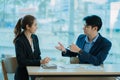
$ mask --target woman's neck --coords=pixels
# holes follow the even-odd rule
[[[31,39],[31,33],[27,32],[29,31],[24,31],[24,33],[27,38],[27,39]]]
[[[31,47],[33,46],[33,43],[31,35],[32,35],[30,32],[26,31],[24,31],[24,33],[28,40]]]

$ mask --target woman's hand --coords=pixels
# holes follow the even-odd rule
[[[49,59],[51,58],[47,57],[40,61],[41,64],[45,64],[49,62],[51,60]]]

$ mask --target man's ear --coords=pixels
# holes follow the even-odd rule
[[[97,25],[96,27],[95,25],[94,30],[96,30],[97,32],[98,29]]]

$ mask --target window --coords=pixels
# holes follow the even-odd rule
[[[58,43],[59,42],[63,43],[65,47],[66,47],[76,40],[77,36],[82,33],[83,22],[82,21],[83,17],[87,16],[88,15],[94,14],[98,15],[102,18],[103,22],[102,30],[100,31],[102,35],[103,35],[113,42],[112,43],[112,48],[110,51],[110,53],[105,62],[106,63],[119,63],[120,55],[119,51],[118,51],[120,47],[119,37],[120,33],[119,21],[120,17],[120,0],[100,0],[102,1],[98,3],[97,0],[25,0],[27,1],[21,0],[0,0],[0,8],[1,6],[0,13],[0,56],[3,57],[8,54],[11,55],[15,55],[15,52],[13,42],[14,35],[13,30],[15,25],[19,18],[26,14],[30,14],[34,15],[37,19],[38,23],[38,29],[36,33],[38,35],[40,47],[42,53],[42,57],[48,56],[52,58],[52,60],[64,63],[68,63],[69,62],[69,58],[61,57],[61,52],[55,49],[55,47]]]

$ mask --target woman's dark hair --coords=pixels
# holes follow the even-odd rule
[[[15,39],[14,37],[13,43],[15,43],[15,42],[18,37],[22,32],[22,28],[24,30],[26,30],[26,26],[27,24],[30,28],[31,27],[33,23],[36,18],[34,16],[30,15],[28,15],[24,16],[24,17],[19,19],[14,29]]]
[[[92,16],[88,16],[83,19],[86,23],[86,25],[91,25],[93,27],[97,26],[98,28],[97,32],[98,31],[101,29],[102,25],[102,21],[100,17],[96,15],[90,15]]]

